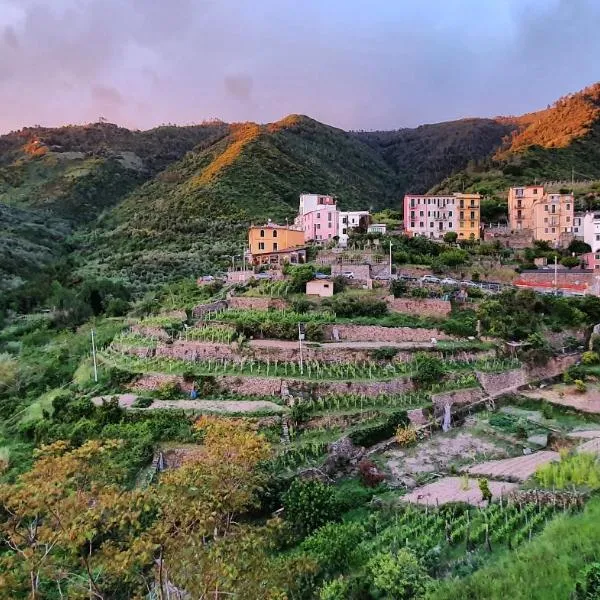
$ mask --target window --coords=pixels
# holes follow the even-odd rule
[[[451,210],[448,214],[449,217],[451,218],[453,215]]]
[[[536,195],[537,195],[537,190],[538,192],[537,188],[534,188],[533,190],[533,194]]]
[[[427,216],[430,217],[431,217],[431,211],[428,211]]]
[[[320,223],[317,223],[316,225],[316,229],[320,230]]]
[[[317,212],[316,217],[318,219],[320,219],[320,212]]]
[[[570,204],[567,204],[566,207],[567,210],[570,210]]]
[[[553,233],[555,233],[555,228],[553,227],[551,231]]]
[[[265,232],[264,230],[260,230],[260,237],[265,237]]]
[[[278,233],[276,229],[274,229],[273,232],[273,236],[274,238],[277,237]]]
[[[415,222],[414,221],[410,223],[411,230],[412,228],[413,230],[415,226]],[[346,233],[346,230],[344,230],[343,233]]]
[[[460,214],[460,219],[461,221],[464,220],[464,211],[461,211]]]
[[[322,286],[326,289],[329,289],[330,285],[329,287],[329,284],[325,284]]]
[[[277,251],[278,249],[278,244],[277,242],[273,242],[273,251]]]
[[[548,228],[545,228],[545,233],[548,233]]]
[[[264,242],[259,242],[258,245],[259,250],[263,250],[265,249],[265,245]]]
[[[548,205],[544,205],[544,210],[547,212],[549,210]]]
[[[332,220],[332,213],[330,212],[328,212],[328,221],[331,222]]]
[[[450,228],[451,230],[452,226],[452,223],[450,223],[452,222],[448,223],[448,228]]]
[[[419,222],[419,227],[422,228],[423,228],[423,222]]]
[[[552,207],[551,213],[554,214],[556,213],[556,205],[552,205],[551,209]]]
[[[470,222],[470,227],[473,228],[475,227],[475,222],[473,221]]]
[[[420,212],[419,216],[422,217],[424,216],[424,211],[420,211]]]
[[[544,219],[544,223],[548,223],[548,217],[545,217]]]
[[[600,235],[597,234],[596,237],[596,241],[600,241]]]
[[[473,211],[471,211],[471,217],[470,217],[472,220],[475,219],[475,212]]]
[[[517,212],[517,219],[521,219],[522,217],[522,212],[523,211],[519,210]]]
[[[570,220],[571,220],[569,216],[567,216],[566,221],[566,222],[570,222]]]
[[[430,228],[434,228],[434,223],[432,222],[430,222]]]
[[[415,211],[410,211],[410,218],[413,219],[414,219],[415,215]],[[345,223],[345,220],[343,220],[343,223]]]
[[[342,233],[342,234],[346,234],[347,232],[347,228],[343,228]],[[411,223],[411,227],[414,227],[414,223]]]

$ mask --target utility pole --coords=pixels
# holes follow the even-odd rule
[[[91,332],[92,354],[93,358],[94,376],[94,382],[98,382],[97,364],[96,355],[95,338],[94,334],[94,330],[92,328]]]
[[[305,327],[304,323],[298,323],[299,349],[299,360],[300,372],[303,376],[303,361],[302,342],[305,337]]]
[[[391,282],[392,276],[392,243],[390,240],[389,245],[389,278]]]
[[[555,253],[554,262],[554,282],[555,296],[557,293],[557,263],[558,263],[557,259],[557,255]]]

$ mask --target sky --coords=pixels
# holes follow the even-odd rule
[[[0,133],[36,124],[50,126],[98,121],[100,117],[128,127],[144,129],[166,123],[189,124],[215,118],[227,121],[273,122],[290,113],[300,113],[345,129],[394,129],[472,116],[515,115],[545,107],[560,97],[600,80],[600,0],[0,0]]]

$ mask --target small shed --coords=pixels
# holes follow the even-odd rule
[[[317,295],[323,297],[329,297],[333,296],[333,281],[326,279],[313,279],[315,280],[308,281],[306,285],[306,295]]]

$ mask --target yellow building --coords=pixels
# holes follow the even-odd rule
[[[456,230],[458,234],[458,239],[480,239],[480,202],[481,198],[480,194],[474,193],[454,193],[457,216],[457,226]]]
[[[510,187],[508,198],[508,207],[510,227],[512,231],[531,230],[534,240],[544,240],[555,246],[563,246],[568,244],[572,238],[574,217],[574,194],[546,193],[543,186]]]
[[[270,222],[263,226],[250,226],[248,233],[248,242],[253,264],[279,264],[283,262],[290,262],[294,263],[305,262],[306,257],[303,231],[286,226],[277,225]]]

